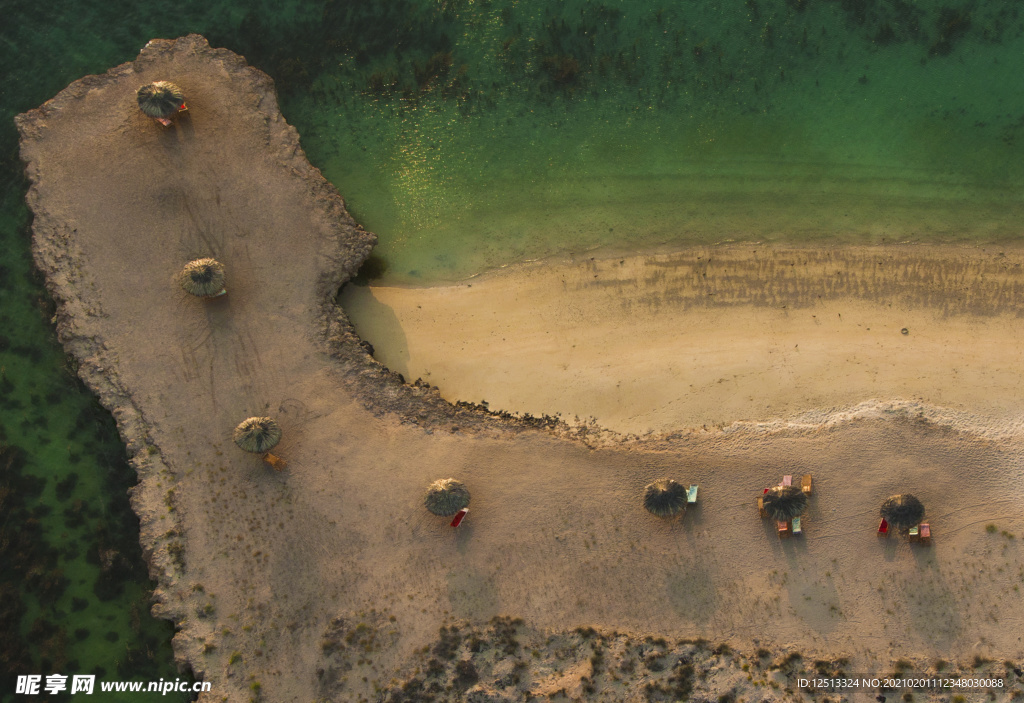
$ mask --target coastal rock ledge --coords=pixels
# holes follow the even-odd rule
[[[348,214],[340,195],[305,158],[296,131],[282,119],[271,78],[197,35],[149,42],[135,61],[75,82],[46,104],[16,118],[30,186],[34,257],[57,304],[57,334],[83,379],[115,417],[140,481],[131,494],[155,590],[154,614],[175,621],[177,661],[213,686],[205,701],[321,701],[732,700],[824,699],[825,695],[798,688],[800,676],[959,670],[944,659],[974,657],[967,672],[1001,682],[991,700],[1020,696],[1022,620],[1018,587],[1024,556],[1011,531],[1018,528],[1020,438],[985,438],[931,422],[912,405],[843,425],[678,433],[647,442],[612,442],[596,430],[570,429],[556,420],[493,415],[474,405],[448,405],[428,383],[407,384],[369,357],[333,300],[376,243]],[[880,495],[894,493],[910,480],[924,504],[940,506],[954,485],[963,510],[936,510],[934,547],[926,552],[894,539],[881,546],[869,525]],[[757,516],[752,497],[784,472],[816,474],[805,540],[782,543]],[[645,484],[664,475],[701,484],[700,502],[679,521],[662,521],[644,512],[638,499]],[[277,471],[233,445],[232,429],[247,416],[274,416],[284,433],[274,452],[288,464]],[[457,531],[423,509],[423,489],[448,475],[467,483],[474,510]],[[165,128],[136,109],[136,89],[159,79],[182,87],[189,109]],[[208,301],[188,296],[174,281],[185,262],[209,256],[224,264],[228,294]],[[994,534],[976,528],[982,505],[1004,531]]]

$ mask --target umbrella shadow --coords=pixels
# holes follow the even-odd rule
[[[695,559],[685,568],[669,574],[666,578],[666,598],[669,605],[686,621],[702,625],[707,623],[715,613],[718,600],[715,583],[707,567],[700,561]]]
[[[446,576],[447,592],[451,613],[459,618],[486,621],[499,614],[499,598],[493,579],[470,567],[464,567],[449,572]]]
[[[177,113],[173,120],[172,125],[165,127],[153,121],[153,126],[159,128],[159,135],[157,139],[160,146],[168,152],[180,152],[182,147],[194,141],[195,135],[195,129],[189,111]],[[144,117],[147,121],[153,119]]]
[[[192,120],[190,111],[179,112],[175,120],[175,132],[180,142],[188,143],[194,140],[195,136],[195,128]]]
[[[938,566],[933,549],[929,545],[911,544],[911,550],[914,558],[919,568],[923,570],[928,569],[937,570]]]
[[[703,514],[702,504],[698,501],[697,503],[689,505],[686,510],[680,521],[687,529],[695,529],[699,527],[705,522]]]
[[[895,560],[897,556],[900,544],[902,543],[902,538],[898,535],[890,535],[887,537],[878,537],[878,540],[881,544],[881,553],[886,562],[891,562]]]
[[[229,328],[233,327],[233,320],[231,308],[231,294],[227,294],[212,298],[203,301],[206,319],[211,328]]]
[[[904,590],[906,608],[912,628],[919,634],[922,639],[940,647],[949,647],[957,640],[961,633],[962,627],[960,605],[945,579],[937,568],[923,572],[907,573]]]
[[[792,563],[789,572],[794,579],[787,581],[787,590],[791,608],[806,624],[821,634],[831,633],[837,627],[842,617],[839,594],[832,576],[828,574],[809,574]]]

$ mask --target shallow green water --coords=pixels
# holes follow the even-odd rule
[[[0,471],[5,498],[0,557],[4,673],[106,670],[108,677],[171,678],[169,627],[147,616],[148,587],[124,490],[133,482],[111,421],[75,381],[53,336],[41,284],[32,276],[13,115],[38,105],[75,79],[132,59],[147,40],[195,31],[241,54],[276,78],[286,118],[298,128],[309,157],[341,191],[357,219],[381,237],[377,255],[392,282],[428,282],[461,277],[523,259],[603,247],[632,250],[664,243],[764,239],[821,241],[999,241],[1019,239],[1024,179],[1024,92],[1014,89],[1024,63],[1021,17],[1015,4],[1000,1],[927,3],[905,0],[732,0],[721,2],[403,0],[375,3],[334,0],[166,3],[84,0],[7,1],[0,43],[3,178],[0,217],[0,443],[8,445]]]
[[[388,260],[391,280],[431,282],[560,251],[578,252],[601,246],[635,250],[666,242],[709,243],[738,240],[911,241],[1015,239],[1022,210],[1021,124],[1024,102],[1012,86],[1024,55],[1019,20],[981,4],[971,12],[906,3],[749,1],[720,10],[716,3],[469,3],[442,14],[437,23],[453,29],[440,71],[424,76],[431,59],[413,60],[413,78],[391,54],[375,64],[335,67],[309,81],[308,89],[285,101],[289,118],[299,124],[308,153],[345,195],[356,218],[382,237],[378,254]]]

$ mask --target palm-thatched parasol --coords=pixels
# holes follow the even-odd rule
[[[684,513],[687,502],[687,489],[683,486],[670,478],[662,478],[646,486],[643,500],[645,508],[653,514],[660,517],[669,518]]]
[[[435,481],[429,485],[424,501],[426,508],[432,513],[439,516],[448,517],[453,515],[462,509],[468,506],[470,499],[470,494],[467,488],[459,481],[450,478]]]
[[[189,262],[178,275],[178,282],[185,291],[197,297],[215,297],[226,293],[225,284],[226,277],[223,265],[211,258],[204,258]]]
[[[137,90],[137,100],[139,108],[148,116],[158,119],[166,119],[177,113],[185,103],[185,97],[183,91],[176,85],[167,81],[158,81],[141,87]]]
[[[788,521],[801,515],[807,506],[807,497],[799,487],[793,486],[776,486],[763,495],[763,508],[766,515],[778,521]]]
[[[898,494],[888,498],[881,504],[880,514],[889,524],[898,529],[907,529],[920,523],[924,515],[924,507],[920,500],[910,494]]]
[[[276,421],[268,417],[250,417],[238,425],[235,429],[233,435],[234,442],[242,449],[248,452],[261,454],[265,453],[278,444],[282,435],[282,431]]]

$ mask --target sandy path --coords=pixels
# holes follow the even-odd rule
[[[533,627],[563,630],[583,624],[677,637],[700,635],[750,648],[753,642],[860,656],[879,672],[893,655],[1021,655],[1023,555],[1017,539],[985,532],[986,522],[1021,534],[1022,440],[1016,433],[993,434],[969,418],[914,405],[865,408],[855,416],[820,416],[807,424],[686,433],[657,442],[595,448],[545,432],[485,419],[457,426],[413,389],[380,382],[367,396],[365,379],[382,378],[325,302],[365,255],[371,239],[346,220],[340,199],[306,162],[264,79],[227,52],[212,52],[198,36],[148,48],[137,62],[80,82],[19,122],[31,180],[35,254],[59,305],[58,331],[85,379],[114,414],[141,480],[132,500],[142,524],[142,542],[159,585],[157,611],[177,622],[176,653],[214,686],[206,700],[249,701],[257,682],[266,701],[368,700],[454,617],[480,622],[500,613],[524,617]],[[756,515],[754,496],[787,472],[813,471],[819,488],[808,512],[806,539],[781,543]],[[877,504],[896,490],[914,490],[925,503],[937,538],[923,550],[896,539],[880,544],[874,532]],[[168,75],[183,83],[193,112],[186,123],[166,131],[138,115],[131,101],[138,84]],[[664,523],[642,511],[639,498],[645,483],[664,475],[701,484],[701,504],[679,523]],[[278,451],[290,464],[278,474],[232,445],[233,425],[254,413],[276,415],[286,433]],[[318,675],[331,658],[323,643],[335,617],[371,625],[381,638],[338,680]],[[212,253],[228,267],[229,295],[209,304],[183,296],[172,277],[188,258]],[[453,474],[469,484],[473,511],[458,532],[425,512],[420,501],[427,482]],[[725,280],[722,295],[750,295],[745,284]],[[770,297],[786,289],[780,284],[760,292]],[[955,285],[937,287],[952,302]],[[413,410],[394,413],[396,397]]]
[[[870,399],[909,399],[974,412],[1002,421],[1019,419],[1024,408],[1024,324],[1017,304],[1024,279],[1021,252],[921,246],[826,250],[726,248],[634,257],[541,262],[492,273],[458,285],[421,288],[347,286],[341,301],[361,336],[374,344],[379,361],[409,379],[424,378],[450,400],[487,401],[492,409],[595,419],[600,425],[624,433],[657,432],[787,416],[811,408],[838,408]]]

